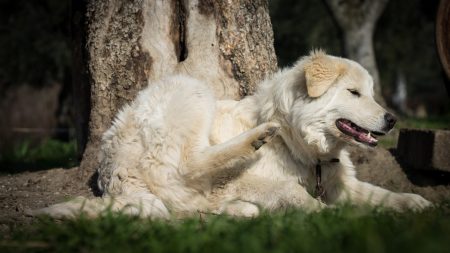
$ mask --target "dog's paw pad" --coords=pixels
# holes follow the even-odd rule
[[[270,141],[278,132],[280,128],[280,127],[278,124],[274,123],[268,123],[265,126],[264,132],[257,137],[257,140],[256,140],[252,142],[252,146],[257,150],[262,146]]]
[[[266,143],[266,141],[258,139],[258,140],[252,142],[251,144],[255,149],[256,150],[257,150]]]
[[[271,137],[275,136],[280,128],[279,126],[272,126],[274,127],[269,127],[266,132],[267,136],[265,137]]]
[[[258,140],[264,140],[266,142],[275,136],[280,128],[279,126],[271,126],[267,128],[266,129],[258,138]]]

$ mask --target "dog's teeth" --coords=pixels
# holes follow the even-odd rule
[[[371,134],[372,133],[368,132],[367,137],[370,138],[371,138]]]

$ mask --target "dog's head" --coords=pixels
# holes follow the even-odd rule
[[[295,84],[285,88],[291,93],[291,101],[286,108],[284,115],[291,126],[298,130],[308,144],[314,144],[322,152],[329,152],[333,147],[347,143],[365,146],[377,146],[377,136],[385,134],[393,128],[396,121],[395,117],[384,109],[374,100],[373,81],[369,73],[359,64],[351,60],[327,55],[321,51],[315,51],[298,62],[293,70],[297,69],[296,78]]]

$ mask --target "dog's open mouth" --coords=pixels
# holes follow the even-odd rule
[[[378,141],[376,137],[376,135],[384,135],[384,133],[374,131],[370,131],[361,127],[357,125],[351,121],[346,119],[338,119],[335,123],[338,129],[345,134],[352,137],[357,141],[373,147],[377,145]]]

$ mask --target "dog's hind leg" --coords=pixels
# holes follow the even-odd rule
[[[180,148],[179,152],[181,157],[180,166],[180,172],[187,181],[195,181],[209,178],[215,174],[221,172],[225,169],[232,168],[241,163],[247,161],[252,158],[255,151],[274,137],[280,127],[277,123],[270,122],[262,124],[239,135],[223,143],[211,146],[210,143],[210,136],[216,114],[216,101],[212,92],[204,85],[196,81],[183,79],[185,84],[177,87],[177,91],[173,94],[168,105],[164,118],[166,129],[170,129],[167,136],[171,138],[170,140],[166,138],[167,143],[174,147],[173,150]]]
[[[159,198],[152,194],[148,192],[137,192],[129,195],[119,196],[113,198],[112,201],[113,205],[112,206],[113,210],[116,211],[122,212],[129,215],[138,216],[144,218],[160,218],[167,219],[171,217],[168,210],[164,204]]]
[[[194,181],[203,177],[210,177],[227,169],[235,167],[254,158],[255,151],[268,142],[275,136],[280,128],[279,124],[270,122],[260,125],[237,136],[226,142],[212,146],[205,147],[199,152],[192,152],[186,163],[186,169],[185,174],[186,178]]]
[[[99,198],[87,199],[83,197],[78,197],[67,202],[57,204],[41,209],[31,211],[27,214],[34,216],[41,215],[48,215],[54,218],[71,218],[76,217],[81,213],[90,217],[96,217],[107,211],[120,212],[128,215],[137,216],[144,218],[159,218],[166,219],[170,218],[169,212],[161,200],[154,195],[148,192],[133,192],[135,193],[113,196],[106,196]]]

